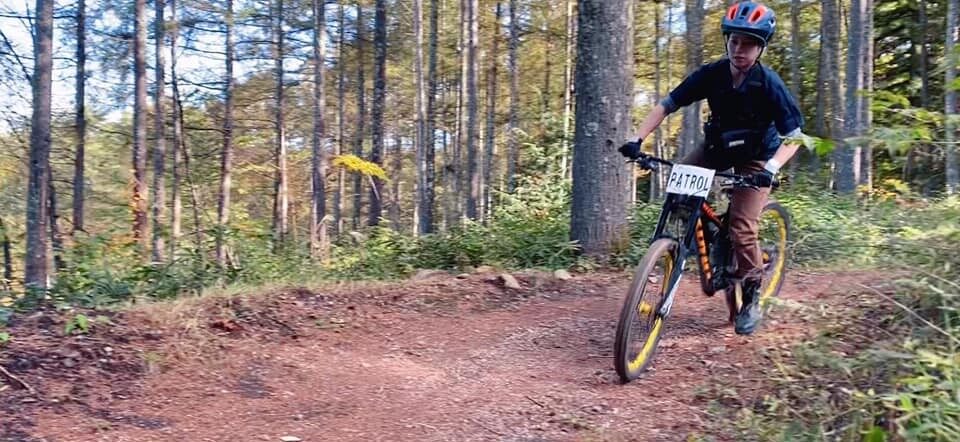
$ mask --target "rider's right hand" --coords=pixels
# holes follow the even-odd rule
[[[641,146],[643,141],[642,138],[635,141],[628,142],[621,146],[618,150],[622,155],[630,159],[636,159],[642,157]]]

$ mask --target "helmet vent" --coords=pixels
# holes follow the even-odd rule
[[[751,15],[749,19],[748,18],[748,23],[753,24],[757,23],[766,13],[766,8],[762,5],[758,5],[758,6]]]

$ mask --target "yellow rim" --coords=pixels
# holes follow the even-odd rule
[[[769,211],[767,216],[773,216],[777,222],[778,232],[777,245],[778,253],[776,258],[777,260],[769,277],[769,281],[761,296],[760,302],[761,306],[765,304],[774,293],[780,282],[785,264],[786,257],[787,235],[787,228],[785,219],[776,211]]]
[[[647,361],[653,352],[657,342],[662,327],[663,321],[661,317],[656,317],[654,321],[653,327],[647,337],[641,350],[638,354],[628,365],[628,370],[632,372],[640,369]],[[673,257],[669,254],[665,254],[665,270],[660,290],[661,297],[667,293],[673,266]],[[656,314],[649,303],[643,301],[637,306],[638,313],[649,317],[650,314]]]
[[[652,353],[661,329],[662,323],[662,319],[658,317],[655,319],[654,326],[645,343],[642,349],[638,354],[628,365],[629,372],[635,371],[640,369],[646,362]]]

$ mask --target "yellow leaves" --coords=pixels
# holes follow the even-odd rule
[[[379,178],[385,181],[389,181],[385,171],[379,165],[362,159],[352,154],[338,155],[333,159],[332,163],[333,167],[341,167],[349,172],[356,173],[366,176]]]

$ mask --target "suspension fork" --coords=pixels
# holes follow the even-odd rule
[[[687,257],[693,254],[697,254],[697,250],[694,247],[698,230],[702,231],[700,221],[704,200],[703,198],[696,198],[692,201],[696,203],[686,223],[686,231],[683,238],[678,238],[678,246],[674,257],[674,264],[671,274],[666,277],[670,288],[663,300],[658,310],[661,317],[667,317],[673,305],[683,272],[686,266]],[[666,219],[661,212],[661,222],[658,223],[658,231],[662,230],[664,220]]]

